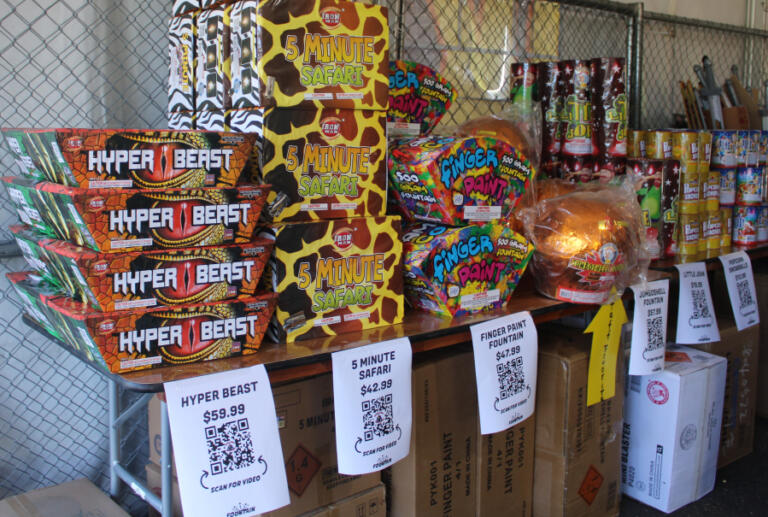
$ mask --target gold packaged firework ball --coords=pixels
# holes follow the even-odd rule
[[[720,187],[721,175],[719,171],[713,170],[709,170],[707,177],[707,185],[705,197],[706,203],[706,210],[709,212],[717,211],[719,209],[720,199]]]
[[[3,129],[2,133],[12,149],[16,149],[26,157],[23,162],[30,166],[23,175],[37,181],[47,181],[73,187],[88,188],[138,188],[155,189],[235,186],[246,169],[257,136],[222,132],[150,130],[79,129]]]
[[[680,191],[679,198],[679,213],[687,215],[699,213],[700,187],[701,189],[700,178],[698,172],[684,172],[681,165]]]
[[[487,137],[442,137],[433,135],[428,137],[397,140],[389,150],[388,163],[390,191],[409,219],[451,225],[463,225],[470,222],[506,219],[514,211],[536,172],[524,154],[504,140]]]
[[[178,248],[249,242],[257,226],[259,216],[269,190],[269,185],[249,186],[232,188],[173,189],[163,191],[143,189],[81,189],[44,182],[31,185],[29,181],[18,178],[2,178],[11,198],[20,214],[24,214],[22,221],[47,235],[98,251],[110,253],[163,248]]]
[[[426,223],[406,227],[403,238],[404,246],[405,292],[408,301],[411,306],[440,315],[451,317],[492,310],[506,305],[519,281],[533,252],[533,246],[521,235],[502,225],[491,224],[466,226],[458,228]]]
[[[680,161],[682,166],[690,163],[699,161],[699,134],[693,131],[674,131],[672,134],[672,148],[673,158]]]
[[[279,342],[291,342],[301,339],[330,336],[400,322],[403,317],[403,282],[401,224],[399,216],[341,219],[296,223],[277,223],[272,225],[268,232],[275,240],[272,256],[263,279],[268,288],[279,294],[278,305],[270,329],[269,337]]]
[[[649,131],[645,132],[645,153],[647,158],[652,159],[670,159],[673,157],[672,150],[672,132],[668,131],[660,131]]]
[[[678,255],[691,259],[695,259],[698,255],[699,249],[698,247],[701,233],[701,220],[698,213],[693,214],[681,214],[679,224]]]
[[[733,222],[733,207],[720,207],[721,225],[721,235],[720,244],[721,250],[730,250],[732,242]]]
[[[246,244],[107,254],[101,253],[60,240],[41,238],[25,226],[11,226],[11,230],[27,261],[41,277],[72,297],[88,303],[96,310],[107,311],[208,302],[254,295],[271,250],[272,240],[257,238]]]
[[[646,147],[646,131],[640,130],[629,130],[627,140],[627,156],[633,158],[647,158]]]
[[[721,241],[723,226],[722,216],[719,210],[707,213],[707,223],[704,229],[703,240],[706,240],[706,257],[709,258],[715,257],[720,255]]]
[[[264,141],[262,153],[261,180],[272,185],[264,215],[269,221],[298,221],[363,216],[383,216],[386,209],[387,169],[386,112],[373,110],[307,109],[300,110],[272,108],[267,111],[264,123]]]
[[[698,158],[700,171],[709,170],[710,166],[713,135],[709,131],[701,130],[698,133],[698,150],[699,156]]]
[[[294,107],[331,107],[347,109],[388,110],[389,58],[389,42],[388,9],[380,6],[342,0],[264,0],[258,4],[256,19],[256,34],[258,93],[257,104],[263,106]]]

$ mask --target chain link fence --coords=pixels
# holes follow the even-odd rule
[[[166,35],[171,0],[0,0],[0,125],[44,127],[165,127],[167,60]],[[586,0],[565,3],[525,0],[383,0],[390,10],[391,57],[419,61],[435,68],[456,86],[460,98],[441,124],[453,126],[471,117],[501,111],[507,104],[510,65],[515,62],[631,55],[632,11],[626,5]],[[3,273],[26,269],[20,258],[0,258],[0,268],[0,394],[0,498],[79,477],[87,477],[106,490],[108,486],[107,403],[106,382],[94,372],[23,324],[20,305]],[[643,127],[669,126],[672,113],[683,112],[677,80],[695,78],[691,68],[706,53],[712,58],[720,81],[733,63],[741,67],[746,85],[758,86],[766,76],[766,35],[733,28],[646,15],[641,53]],[[147,460],[146,419],[142,415],[126,427],[123,438],[124,450],[133,472],[141,473]],[[0,203],[0,241],[9,239],[8,226],[18,221],[6,203]],[[146,513],[145,505],[125,489],[120,502],[135,515]],[[12,163],[4,146],[0,146],[0,163],[10,175]]]

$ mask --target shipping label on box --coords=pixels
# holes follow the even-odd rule
[[[169,94],[168,112],[172,113],[184,111],[194,111],[195,107],[194,82],[193,72],[195,45],[195,25],[193,13],[173,18],[169,21],[169,54],[170,58],[169,77]]]
[[[292,342],[299,338],[321,337],[401,322],[403,316],[402,271],[402,244],[400,238],[400,217],[389,217],[343,219],[302,223],[274,224],[271,230],[276,240],[265,279],[269,287],[279,294],[278,306],[269,336],[279,341]]]
[[[201,11],[197,16],[196,48],[195,59],[195,92],[196,100],[195,111],[207,111],[224,110],[230,107],[230,35],[230,19],[231,5]]]
[[[276,302],[275,294],[267,293],[248,298],[203,304],[140,309],[104,313],[80,306],[73,308],[69,298],[59,297],[48,301],[49,306],[62,317],[80,346],[98,350],[111,372],[123,372],[161,366],[188,364],[201,361],[254,353],[258,350]]]
[[[406,228],[403,239],[404,243],[405,292],[412,306],[438,314],[452,316],[495,309],[505,305],[509,300],[533,253],[533,246],[521,235],[504,226],[489,224],[454,228],[425,223]]]
[[[266,0],[260,3],[257,14],[257,34],[259,94],[258,105],[285,107],[333,107],[337,108],[386,110],[388,105],[389,41],[388,11],[385,7],[341,0],[299,0],[288,2],[281,0]]]
[[[383,216],[386,208],[387,177],[386,166],[386,112],[364,110],[340,110],[327,108],[298,110],[290,109],[270,109],[265,116],[262,173],[263,180],[273,185],[265,214],[269,220],[282,221],[329,219],[360,216]]]
[[[411,220],[418,220],[458,226],[471,222],[483,222],[508,218],[518,204],[524,192],[529,188],[534,171],[528,159],[505,141],[486,137],[468,138],[431,136],[422,138],[396,140],[388,154],[388,167],[391,191],[395,199]]]
[[[9,192],[15,192],[18,187],[24,188],[34,202],[35,207],[25,206],[26,200],[12,194],[12,198],[20,212],[36,211],[44,221],[41,232],[102,252],[136,251],[143,249],[176,248],[250,242],[257,225],[259,215],[268,191],[268,186],[251,187],[195,189],[191,190],[175,189],[164,191],[141,189],[78,189],[50,183],[39,183],[33,188],[16,178],[2,178],[10,185]],[[38,228],[34,221],[26,223]]]

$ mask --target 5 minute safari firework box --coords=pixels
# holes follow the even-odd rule
[[[488,224],[482,226],[476,225],[454,228],[427,223],[423,223],[406,229],[404,236],[405,272],[405,294],[410,304],[417,308],[448,317],[490,310],[504,306],[509,300],[533,253],[533,246],[521,235],[502,225]]]
[[[272,248],[272,242],[267,239],[256,239],[247,244],[112,254],[104,254],[63,241],[52,239],[40,239],[26,227],[14,225],[11,229],[27,261],[43,278],[60,287],[70,296],[89,303],[98,311],[111,311],[156,306],[166,306],[217,301],[233,298],[253,296]]]
[[[229,188],[171,189],[163,191],[140,189],[79,189],[46,182],[34,184],[20,178],[2,178],[23,221],[45,234],[102,252],[108,253],[164,248],[179,248],[250,242],[269,189],[268,185]]]
[[[273,186],[264,213],[268,220],[289,221],[328,219],[361,216],[381,216],[385,213],[387,183],[386,160],[386,112],[370,110],[306,109],[300,110],[272,108],[268,111],[265,120],[261,171],[264,181]]]
[[[258,350],[274,308],[276,295],[268,293],[244,299],[174,307],[161,307],[112,312],[97,312],[83,304],[73,305],[67,297],[57,297],[47,301],[51,309],[61,315],[61,319],[67,326],[75,347],[99,350],[99,357],[110,372],[122,372],[160,366],[172,366],[254,353]]]
[[[450,225],[461,225],[471,222],[506,218],[513,212],[535,173],[528,159],[521,153],[503,140],[486,137],[443,137],[434,135],[422,138],[397,140],[388,155],[388,166],[391,192],[399,205],[411,219]]]
[[[141,188],[152,189],[218,187],[231,187],[237,183],[250,158],[256,136],[236,133],[193,131],[91,129],[2,129],[3,133],[12,151],[26,164],[33,166],[23,175],[38,181],[48,181],[72,187],[89,188]]]
[[[271,327],[269,337],[279,342],[292,342],[296,340],[329,336],[374,327],[398,323],[403,319],[403,296],[402,243],[400,239],[401,222],[399,216],[354,218],[309,222],[276,224],[271,227],[275,242],[268,269],[263,278],[268,287],[280,294]]]
[[[385,7],[341,0],[264,0],[258,4],[256,23],[253,29],[257,52],[257,72],[258,84],[251,98],[252,105],[287,107],[332,107],[346,109],[363,109],[386,110],[388,105],[389,43],[388,11]]]

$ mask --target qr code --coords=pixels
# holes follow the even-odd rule
[[[663,348],[665,345],[663,323],[663,316],[657,316],[648,319],[647,324],[648,339],[647,342],[646,351],[654,351]]]
[[[247,417],[204,428],[210,465],[211,474],[215,475],[243,468],[254,464],[255,458],[249,425]]]
[[[704,289],[691,289],[692,300],[693,304],[693,313],[692,318],[696,320],[701,319],[705,319],[712,318],[709,309],[709,305],[707,302],[706,294]]]
[[[752,295],[748,280],[743,280],[736,283],[738,293],[739,303],[739,311],[749,306],[756,305]]]
[[[525,379],[523,369],[523,360],[521,355],[514,359],[501,363],[497,364],[497,373],[500,389],[500,399],[504,400],[520,393],[525,389]]]
[[[362,402],[364,439],[368,441],[372,440],[376,437],[386,436],[394,431],[393,416],[392,393],[384,396],[368,400]]]

